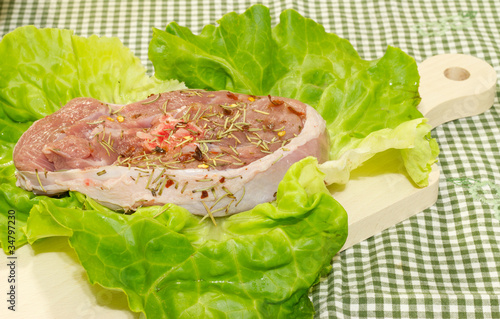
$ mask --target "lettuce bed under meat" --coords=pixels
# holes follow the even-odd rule
[[[332,257],[342,246],[347,236],[347,213],[331,196],[323,182],[324,175],[318,170],[316,159],[309,157],[295,164],[290,168],[279,187],[276,202],[257,205],[251,210],[219,220],[216,228],[209,219],[202,221],[185,209],[172,205],[141,208],[132,215],[117,214],[80,194],[73,194],[63,201],[46,198],[33,207],[27,226],[28,242],[50,236],[67,236],[71,245],[75,250],[92,283],[98,282],[104,287],[124,290],[128,297],[131,310],[144,313],[151,318],[309,318],[315,313],[308,295],[309,288],[329,271]]]
[[[155,67],[155,77],[149,77],[138,59],[117,38],[79,37],[66,30],[22,27],[6,35],[0,43],[0,240],[5,252],[13,242],[18,247],[47,237],[66,236],[75,250],[92,283],[125,291],[131,310],[145,313],[148,318],[308,318],[315,314],[307,292],[329,269],[331,259],[342,246],[347,236],[347,217],[345,211],[330,195],[324,183],[346,183],[350,171],[377,153],[392,148],[399,149],[408,173],[417,185],[425,186],[430,168],[437,155],[437,144],[430,137],[430,128],[415,107],[420,101],[417,90],[419,78],[414,60],[396,48],[389,47],[383,58],[373,61],[361,60],[349,42],[324,31],[323,27],[291,10],[284,11],[278,24],[272,28],[269,12],[264,6],[255,5],[242,14],[231,13],[224,16],[217,26],[206,26],[199,36],[174,23],[168,25],[166,31],[154,30],[149,56]],[[141,99],[149,94],[186,87],[177,81],[185,82],[188,87],[215,90],[226,89],[243,93],[284,96],[298,99],[316,108],[327,121],[331,140],[330,161],[320,165],[311,157],[292,166],[279,186],[276,201],[259,205],[249,211],[218,220],[217,228],[207,219],[203,220],[176,206],[142,208],[130,216],[112,211],[77,193],[57,198],[37,196],[16,187],[12,154],[15,143],[32,122],[55,111],[74,97],[88,96],[112,103],[125,103]],[[8,210],[16,211],[16,239],[12,242],[6,231]]]

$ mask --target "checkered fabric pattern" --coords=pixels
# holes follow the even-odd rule
[[[413,217],[337,255],[332,262],[333,270],[310,294],[317,311],[317,318],[500,318],[500,104],[500,90],[497,90],[497,98],[494,106],[484,114],[451,122],[434,129],[432,133],[440,145],[440,194],[436,204]],[[348,39],[364,59],[374,59],[383,56],[387,45],[399,47],[420,62],[433,55],[445,53],[465,53],[487,60],[500,74],[500,6],[497,0],[414,1],[410,0],[380,0],[376,1],[346,0],[201,1],[95,1],[61,1],[1,0],[0,5],[0,37],[19,26],[32,24],[38,27],[54,27],[72,29],[80,36],[98,35],[119,37],[143,62],[149,72],[153,72],[147,53],[152,27],[162,28],[172,20],[197,32],[206,24],[212,24],[224,14],[231,11],[242,12],[252,4],[259,2],[269,7],[276,24],[281,10],[291,8],[325,26],[326,30]]]

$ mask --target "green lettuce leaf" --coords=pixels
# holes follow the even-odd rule
[[[100,37],[93,35],[88,38],[76,36],[71,30],[51,29],[38,29],[32,26],[26,26],[17,29],[7,34],[0,43],[0,70],[2,74],[0,81],[0,104],[5,115],[16,122],[34,121],[52,113],[75,97],[92,97],[110,103],[125,103],[140,100],[153,93],[185,87],[176,80],[162,81],[146,75],[146,70],[137,57],[116,38]]]
[[[419,76],[415,60],[399,49],[389,46],[382,58],[372,61],[363,61],[348,41],[324,30],[323,26],[302,16],[294,10],[285,10],[280,16],[280,22],[273,28],[268,8],[257,4],[241,14],[230,13],[223,16],[218,22],[218,26],[206,25],[198,36],[173,21],[163,31],[155,28],[149,50],[149,56],[154,66],[157,77],[161,79],[175,78],[185,82],[188,87],[212,90],[226,90],[259,95],[270,94],[298,99],[316,108],[326,121],[331,142],[329,170],[325,170],[328,183],[346,183],[346,178],[338,178],[330,172],[343,170],[343,176],[356,166],[350,164],[349,171],[341,167],[332,168],[341,161],[351,161],[359,166],[360,162],[347,157],[361,144],[367,145],[367,141],[378,143],[370,146],[372,150],[385,148],[400,148],[409,175],[418,186],[426,186],[431,166],[436,160],[438,150],[436,142],[428,135],[431,130],[416,107],[420,101],[418,92]],[[407,122],[419,119],[417,130],[397,128]],[[391,145],[388,141],[381,142],[378,137],[390,134],[395,144]],[[375,154],[366,151],[363,161]],[[403,146],[398,140],[412,141]]]
[[[407,169],[410,168],[414,173],[412,177],[417,185],[426,185],[428,176],[431,171],[433,162],[428,159],[435,158],[438,154],[438,147],[436,141],[430,138],[429,127],[425,118],[421,118],[405,122],[392,129],[387,128],[376,131],[370,134],[365,138],[351,141],[351,149],[347,150],[336,159],[325,162],[320,165],[321,170],[326,173],[325,182],[328,184],[338,183],[339,184],[346,184],[350,177],[350,172],[375,155],[390,149],[396,149],[400,150],[402,160]]]
[[[127,294],[130,307],[134,312],[143,312],[147,318],[313,318],[314,308],[308,297],[309,288],[318,282],[320,277],[329,271],[331,259],[344,243],[347,236],[347,215],[343,208],[332,198],[323,181],[324,175],[318,168],[316,158],[307,158],[292,166],[279,186],[276,201],[259,205],[252,210],[217,220],[217,227],[208,219],[200,219],[182,208],[171,204],[140,209],[133,215],[118,214],[79,194],[73,194],[63,203],[46,197],[32,208],[26,229],[30,243],[48,236],[67,236],[87,272],[91,283],[98,283],[105,287],[122,290]]]
[[[149,77],[139,59],[116,38],[110,38],[93,36],[86,38],[74,35],[71,30],[49,29],[38,29],[32,26],[18,28],[4,36],[0,44],[0,208],[0,243],[6,252],[8,239],[6,231],[8,211],[13,209],[16,213],[16,227],[19,229],[25,225],[31,207],[44,197],[36,196],[15,186],[14,166],[12,160],[12,152],[15,144],[22,134],[34,121],[54,112],[73,98],[83,96],[96,98],[111,103],[126,103],[144,98],[151,94],[176,89],[186,88],[183,84],[175,80],[161,81],[154,77]],[[19,230],[16,234],[15,246],[20,248],[26,241],[26,236]]]

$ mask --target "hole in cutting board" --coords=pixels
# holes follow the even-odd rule
[[[469,78],[470,76],[470,72],[465,69],[461,67],[449,67],[451,68],[447,68],[444,72],[445,77],[451,80],[458,81],[463,81]]]

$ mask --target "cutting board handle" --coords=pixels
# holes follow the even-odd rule
[[[422,99],[418,109],[425,117],[429,119],[429,123],[433,128],[443,123],[457,119],[481,114],[490,108],[494,102],[497,78],[497,74],[492,66],[483,60],[469,55],[459,54],[445,54],[434,56],[423,61],[418,67],[421,78],[419,92]]]

